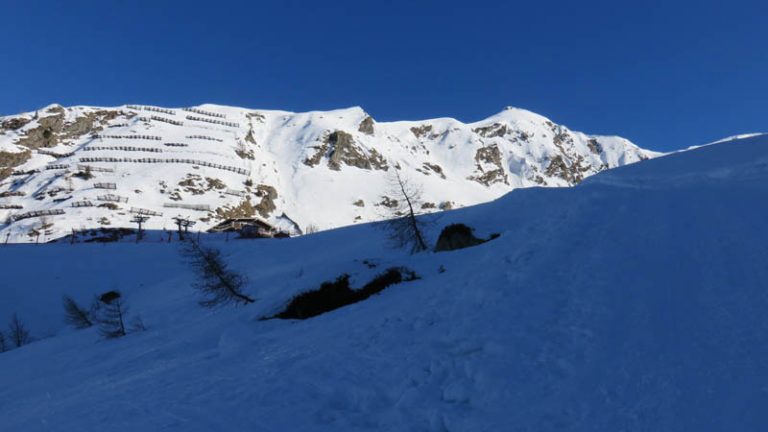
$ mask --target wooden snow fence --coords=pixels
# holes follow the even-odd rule
[[[114,183],[94,183],[93,187],[99,189],[104,189],[115,190],[116,188],[116,184]]]

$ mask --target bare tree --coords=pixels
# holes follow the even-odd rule
[[[384,195],[382,204],[387,210],[389,219],[384,223],[384,227],[388,234],[390,240],[394,246],[402,248],[408,247],[414,253],[425,251],[428,247],[423,234],[426,224],[424,220],[419,218],[416,209],[421,203],[421,189],[400,176],[399,172],[395,171],[395,177],[391,180],[390,193],[396,197],[394,199]]]
[[[31,339],[30,334],[23,323],[19,318],[17,314],[14,314],[9,325],[9,330],[8,334],[11,340],[15,347],[20,347],[30,342]]]
[[[114,290],[105,293],[98,297],[94,308],[96,312],[96,320],[102,335],[106,338],[118,338],[127,335],[124,319],[127,309],[122,300],[122,294],[118,291]]]
[[[246,281],[244,276],[229,269],[219,250],[209,247],[202,247],[195,241],[191,241],[185,250],[185,254],[190,260],[192,266],[197,274],[198,279],[193,286],[206,297],[199,303],[205,307],[213,307],[225,303],[249,304],[256,301],[242,291]]]
[[[67,295],[63,296],[63,305],[65,312],[65,322],[69,325],[77,329],[87,328],[93,326],[93,322],[90,311],[83,308],[76,303],[74,299]]]

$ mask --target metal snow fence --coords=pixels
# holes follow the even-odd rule
[[[124,158],[102,157],[84,157],[79,159],[80,162],[102,162],[125,163],[178,163],[195,165],[209,167],[237,173],[243,175],[250,175],[250,171],[243,168],[236,167],[218,164],[200,160],[190,159],[179,159],[173,158],[169,159],[151,158]]]
[[[151,210],[142,208],[131,207],[130,212],[136,214],[140,215],[157,216],[161,216],[164,214],[162,213]]]
[[[122,203],[126,203],[128,202],[128,198],[112,194],[107,194],[105,195],[101,195],[97,196],[97,200],[100,201],[117,202]]]
[[[43,149],[37,149],[37,153],[45,155],[51,156],[58,159],[60,158],[64,158],[73,156],[74,154],[73,152],[63,153],[58,153],[51,151]]]
[[[208,111],[205,111],[201,109],[192,107],[187,107],[189,108],[183,108],[184,111],[186,111],[217,118],[226,118],[225,114],[216,113]]]
[[[176,112],[172,110],[168,109],[150,106],[127,105],[126,106],[127,108],[136,110],[140,110],[149,111],[167,114],[174,115],[176,114]]]
[[[190,204],[176,203],[170,202],[172,203],[164,203],[163,207],[170,208],[176,208],[192,210],[199,211],[211,211],[210,205],[204,204],[198,205],[194,204]]]
[[[0,209],[23,209],[23,206],[18,204],[0,204]]]
[[[89,170],[93,172],[100,172],[113,173],[114,169],[110,168],[106,168],[98,167],[87,165],[78,164],[77,166],[78,170]]]
[[[186,119],[194,121],[198,121],[205,122],[213,124],[222,125],[230,127],[239,127],[239,123],[231,122],[200,117],[188,115],[187,114]]]
[[[81,207],[93,207],[93,203],[91,201],[87,200],[83,200],[83,201],[72,202],[71,206],[74,207],[78,208]]]
[[[69,165],[65,164],[47,164],[45,168],[46,170],[59,169],[66,169],[70,167]]]
[[[55,215],[60,215],[66,213],[60,209],[51,209],[49,210],[45,210],[33,211],[25,213],[11,216],[13,220],[16,221],[29,218],[46,216]]]
[[[148,140],[155,140],[159,141],[163,138],[159,136],[143,135],[112,135],[98,134],[94,134],[91,138],[104,139],[125,139]]]
[[[196,139],[207,140],[212,141],[223,142],[223,139],[218,138],[209,136],[201,135],[189,135],[191,136],[186,136],[187,139]]]
[[[189,144],[181,143],[165,143],[162,145],[173,147],[187,147],[188,145]]]
[[[175,120],[169,119],[163,117],[152,115],[150,119],[167,123],[174,125],[181,126],[183,126],[183,122]]]
[[[226,189],[224,193],[229,195],[240,196],[238,197],[242,197],[247,193],[244,191],[237,190],[231,189]]]
[[[106,189],[115,190],[116,188],[116,184],[114,183],[94,183],[93,187],[99,189]]]
[[[111,146],[107,147],[103,146],[89,146],[82,149],[84,151],[96,151],[103,150],[110,151],[108,150],[119,151],[147,152],[162,153],[164,150],[157,148],[140,147],[128,146]]]

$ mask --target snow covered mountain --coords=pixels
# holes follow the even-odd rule
[[[768,135],[762,135],[706,146],[601,173],[572,188],[518,189],[490,203],[435,214],[427,236],[431,245],[447,224],[464,223],[474,227],[479,237],[501,234],[492,241],[467,249],[411,255],[387,246],[385,234],[370,223],[286,240],[230,241],[203,235],[202,244],[222,249],[230,267],[248,277],[247,292],[258,299],[253,305],[210,310],[199,307],[189,263],[179,255],[180,243],[49,244],[0,246],[0,322],[7,323],[16,312],[37,341],[0,354],[0,417],[3,431],[150,430],[197,432],[216,430],[311,431],[668,431],[768,431],[768,294]],[[420,275],[418,280],[394,285],[367,300],[305,320],[260,319],[280,311],[294,295],[318,288],[321,283],[348,273],[355,288],[392,266],[406,266]],[[66,293],[85,305],[95,294],[119,288],[133,316],[142,315],[146,329],[115,340],[103,340],[96,329],[72,330],[64,324],[60,297]]]
[[[381,219],[395,198],[387,195],[393,170],[398,168],[404,177],[423,188],[423,212],[454,208],[490,201],[516,188],[534,186],[571,186],[598,172],[659,155],[617,137],[584,135],[525,110],[509,108],[482,121],[467,124],[448,118],[419,121],[378,123],[360,108],[302,113],[245,109],[211,105],[179,109],[129,105],[113,108],[51,106],[36,112],[0,118],[0,222],[0,241],[22,242],[51,240],[77,230],[136,226],[130,220],[137,212],[150,213],[147,229],[173,229],[172,217],[183,216],[197,222],[195,229],[205,230],[225,218],[259,216],[279,226],[298,231],[311,226],[322,229]]]

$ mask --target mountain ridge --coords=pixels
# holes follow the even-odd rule
[[[125,105],[116,107],[62,106],[53,104],[35,112],[0,117],[0,222],[0,239],[19,242],[55,239],[76,230],[103,228],[132,228],[131,215],[142,209],[155,214],[147,223],[148,229],[173,229],[172,217],[182,216],[197,222],[197,228],[204,231],[224,219],[234,217],[259,217],[297,234],[308,227],[326,229],[392,216],[387,208],[397,197],[386,197],[394,168],[424,192],[423,212],[432,212],[490,201],[514,189],[535,186],[572,186],[595,173],[660,155],[615,136],[589,135],[571,130],[529,110],[509,107],[483,120],[467,123],[451,118],[378,122],[360,107],[298,113],[286,111],[249,109],[210,104],[179,109],[144,105]]]

